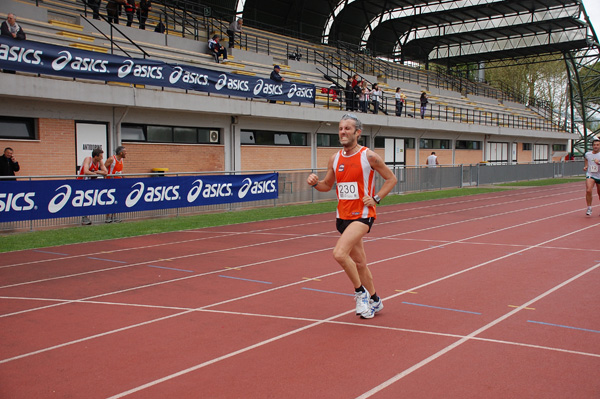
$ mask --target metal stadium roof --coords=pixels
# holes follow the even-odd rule
[[[342,42],[368,48],[372,54],[402,61],[433,62],[449,66],[485,61],[571,51],[589,47],[597,41],[583,14],[580,0],[318,0],[227,0],[223,1],[207,0],[215,7],[226,8],[232,13],[241,13],[249,26],[254,23],[275,28],[310,40],[332,44]]]

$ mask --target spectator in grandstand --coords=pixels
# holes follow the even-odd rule
[[[354,93],[353,111],[363,110],[362,109],[362,105],[361,101],[362,95],[362,84],[357,82],[352,88]],[[354,82],[354,77],[353,80]]]
[[[124,146],[117,147],[113,156],[108,158],[104,164],[106,168],[108,173],[106,177],[107,179],[112,178],[122,178],[121,174],[123,173],[124,160],[126,157],[127,151]],[[109,223],[113,222],[118,223],[122,221],[117,215],[113,213],[114,214],[107,214],[106,216],[105,223]]]
[[[107,18],[109,23],[119,24],[119,15],[121,14],[122,6],[127,4],[127,0],[108,0],[106,6],[107,14]]]
[[[2,22],[0,29],[2,34],[0,35],[10,37],[14,39],[21,40],[26,40],[26,34],[16,21],[16,16],[12,13],[8,13],[6,21]]]
[[[99,20],[100,19],[100,15],[99,10],[100,10],[101,0],[87,0],[87,4],[92,10],[93,15],[93,19]]]
[[[0,176],[13,176],[13,178],[0,179],[0,183],[8,180],[17,180],[14,177],[16,172],[20,171],[20,167],[14,155],[13,149],[9,147],[5,148],[2,156],[0,156]]]
[[[151,2],[151,0],[140,0],[139,5],[137,9],[137,16],[139,23],[139,29],[145,30],[145,26],[148,15],[152,7]]]
[[[209,50],[213,56],[214,56],[217,63],[219,63],[219,57],[223,55],[223,62],[226,62],[227,58],[227,49],[222,46],[219,42],[220,38],[219,36],[215,34],[212,37],[208,42],[208,46]]]
[[[406,96],[403,92],[402,93],[400,88],[398,87],[396,90],[395,94],[396,112],[396,116],[401,116],[402,114],[403,107],[406,101]]]
[[[16,21],[16,18],[13,13],[9,13],[6,20],[0,26],[1,35],[4,36],[19,40],[26,40],[26,35],[22,28],[18,24]],[[15,74],[14,70],[3,69],[3,73]]]
[[[346,110],[349,111],[354,111],[355,101],[355,94],[353,88],[353,77],[349,74],[346,84],[345,88],[346,104]]]
[[[428,102],[426,92],[422,92],[421,96],[420,97],[420,113],[421,119],[424,119]]]
[[[359,99],[361,106],[361,111],[368,114],[369,106],[370,90],[368,89],[367,82],[363,80],[356,86],[361,88],[361,93]]]
[[[583,169],[586,173],[586,196],[587,208],[586,215],[591,217],[592,211],[593,189],[596,185],[596,190],[600,199],[600,139],[595,138],[592,143],[592,151],[585,152],[584,159],[584,167]]]
[[[233,48],[234,47],[235,37],[236,33],[237,33],[241,34],[242,30],[243,23],[243,19],[242,18],[238,18],[237,20],[232,21],[227,30],[227,32],[229,40],[229,48]]]
[[[126,26],[130,27],[131,26],[132,26],[134,14],[136,9],[136,5],[135,0],[126,0],[125,9],[126,16],[127,18],[127,22]]]
[[[334,258],[344,271],[355,289],[356,314],[369,320],[384,307],[376,292],[372,274],[368,267],[363,241],[363,237],[369,232],[376,217],[376,207],[394,187],[397,181],[396,177],[377,153],[358,143],[362,130],[362,122],[353,114],[345,114],[339,124],[339,140],[343,148],[330,157],[324,179],[320,181],[316,174],[310,174],[306,182],[317,191],[328,192],[336,185],[338,200],[336,226],[341,235],[337,242],[333,251]],[[377,191],[374,183],[374,172],[378,173],[384,182]]]
[[[270,80],[274,81],[280,84],[284,82],[286,80],[280,74],[280,66],[275,64],[273,70],[270,75]],[[276,103],[276,101],[274,100],[269,100],[269,103]]]
[[[92,152],[91,156],[85,158],[79,172],[80,177],[77,179],[94,179],[100,176],[106,176],[108,172],[102,160],[104,151],[100,148],[95,148]],[[82,216],[82,225],[91,225],[92,223],[88,216]]]
[[[380,101],[382,97],[382,92],[377,83],[374,83],[370,94],[372,102],[374,107],[373,113],[378,115],[379,105]]]
[[[164,34],[166,30],[166,27],[162,21],[162,18],[156,26],[154,30],[155,32],[162,33]]]
[[[359,82],[358,77],[359,79],[358,74],[354,74],[352,78],[352,85],[353,89],[356,85],[358,85]]]

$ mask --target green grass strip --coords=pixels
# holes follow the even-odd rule
[[[129,221],[118,224],[102,224],[62,228],[50,230],[17,233],[0,236],[0,252],[5,252],[95,241],[102,240],[138,236],[159,233],[228,225],[258,221],[315,214],[334,213],[336,206],[336,200],[318,203],[282,206],[237,211],[213,213],[146,220]],[[381,206],[472,195],[506,190],[502,188],[464,188],[395,195],[391,195],[385,198]]]
[[[511,182],[512,183],[495,184],[495,186],[507,187],[508,186],[516,187],[523,186],[546,186],[550,185],[567,183],[578,182],[582,182],[586,178],[582,177],[580,178],[558,178],[538,180],[527,181]]]

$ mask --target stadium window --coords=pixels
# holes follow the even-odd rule
[[[491,164],[508,164],[508,143],[496,142],[486,142],[487,150],[487,157],[486,161]]]
[[[241,131],[241,144],[271,145],[282,146],[307,146],[307,133],[283,133],[268,131]]]
[[[525,151],[531,151],[531,143],[522,143],[522,150]]]
[[[481,141],[473,141],[461,140],[457,140],[456,143],[456,149],[480,150],[481,150]]]
[[[552,147],[553,151],[566,151],[567,149],[567,148],[566,144],[553,144]]]
[[[35,119],[31,118],[0,117],[0,138],[15,139],[28,139],[35,140],[36,138]]]
[[[197,129],[193,128],[175,127],[173,130],[173,141],[177,143],[198,143],[198,136]]]
[[[549,157],[548,152],[549,146],[545,144],[535,144],[534,147],[533,161],[536,162],[547,162]]]
[[[127,125],[123,124],[121,127],[121,137],[122,141],[133,141],[142,142],[146,141],[145,130],[144,126],[140,125]]]
[[[339,142],[339,136],[336,134],[317,134],[317,147],[341,147],[341,144]],[[361,136],[358,141],[358,145],[359,144],[363,146],[367,146],[368,141],[368,137],[364,136]]]
[[[122,124],[121,129],[121,137],[123,141],[143,142],[164,143],[201,144],[220,144],[220,134],[219,129],[188,127],[176,127],[149,125],[127,124]]]
[[[317,147],[338,147],[340,146],[338,136],[333,134],[317,134]]]
[[[391,137],[384,137],[376,136],[374,140],[375,144],[374,148],[385,148],[385,139],[388,138],[393,138]],[[407,149],[414,149],[415,147],[415,139],[411,138],[404,138],[404,148]]]
[[[434,139],[420,139],[420,148],[423,149],[450,149],[450,140]]]
[[[173,128],[165,126],[153,126],[149,125],[151,126],[147,126],[147,141],[150,142],[168,143],[173,142]]]

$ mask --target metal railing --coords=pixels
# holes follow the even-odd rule
[[[510,182],[582,175],[583,161],[578,161],[496,165],[483,164],[459,165],[443,165],[433,168],[422,166],[390,166],[398,181],[391,194],[469,187]],[[238,203],[202,206],[122,213],[117,216],[122,220],[142,219],[162,217],[174,217],[220,211],[221,212],[263,207],[273,207],[291,204],[304,204],[336,199],[335,189],[328,192],[319,192],[307,185],[306,178],[311,173],[316,173],[321,179],[325,177],[326,169],[296,169],[292,170],[279,170],[278,199]],[[18,231],[35,230],[80,225],[81,217],[61,218],[0,223],[0,232],[8,233]],[[124,174],[125,179],[129,176],[157,176],[162,179],[171,176],[198,175],[204,174],[217,175],[237,174],[242,172],[190,172],[188,173],[170,173]],[[66,176],[19,176],[17,180],[76,179],[75,174]],[[105,215],[89,216],[94,224],[104,223]],[[382,182],[380,175],[376,175],[376,187],[381,186]],[[274,171],[243,171],[244,174],[272,172]]]

